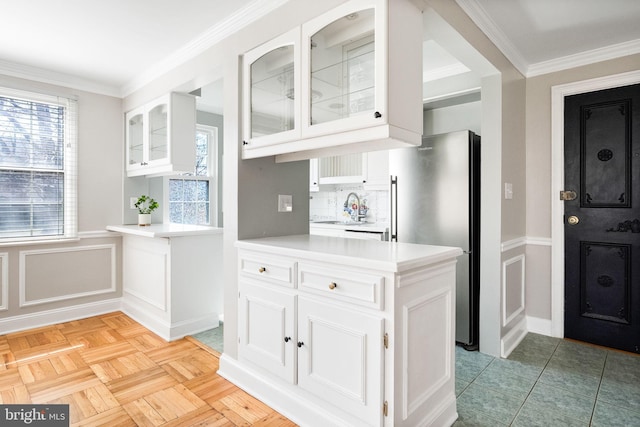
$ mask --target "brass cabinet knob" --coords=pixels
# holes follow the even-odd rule
[[[260,267],[258,271],[260,272],[258,273],[263,273],[267,270],[266,269],[265,267]]]
[[[335,282],[331,282],[329,285],[329,289],[333,290],[334,289],[338,286],[337,285]]]
[[[577,216],[573,215],[568,217],[567,221],[569,225],[577,225],[580,221],[580,220]]]

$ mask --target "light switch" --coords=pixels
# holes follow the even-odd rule
[[[278,212],[292,212],[293,207],[292,204],[292,195],[278,195]]]
[[[512,183],[505,183],[504,186],[504,198],[507,199],[513,199],[513,188]]]
[[[130,197],[130,209],[137,209],[135,205],[137,203],[138,197]]]

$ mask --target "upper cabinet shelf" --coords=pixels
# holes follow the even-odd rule
[[[352,0],[305,24],[245,54],[243,65],[244,112],[243,155],[244,159],[275,155],[277,161],[289,161],[420,144],[422,131],[422,20],[420,10],[409,0]]]
[[[196,125],[195,98],[191,95],[175,93],[170,93],[127,113],[125,117],[127,152],[127,176],[158,175],[189,172],[193,172],[195,168],[195,131]]]

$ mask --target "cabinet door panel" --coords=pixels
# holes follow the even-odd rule
[[[290,382],[295,384],[295,326],[294,321],[296,296],[273,289],[242,282],[241,289],[239,312],[239,330],[240,340],[239,357],[262,367]]]
[[[383,367],[382,339],[383,331],[383,318],[369,315],[318,302],[301,296],[298,305],[298,342],[302,344],[298,350],[299,371],[298,376],[299,386],[369,424],[376,425],[381,424],[383,393],[382,389]]]

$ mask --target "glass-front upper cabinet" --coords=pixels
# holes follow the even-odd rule
[[[244,122],[243,141],[246,146],[257,147],[298,139],[300,135],[299,128],[300,107],[299,86],[300,73],[299,66],[299,49],[300,33],[299,29],[295,29],[245,54],[243,58],[244,110]]]
[[[138,165],[142,165],[144,158],[144,134],[145,130],[144,123],[144,108],[140,107],[127,113],[125,118],[126,122],[127,157],[127,170]]]
[[[149,109],[148,116],[148,120],[149,124],[148,129],[149,153],[149,161],[151,162],[168,159],[168,126],[169,122],[168,111],[169,108],[168,101],[163,99]]]
[[[369,8],[348,13],[310,36],[310,110],[309,125],[315,125],[374,112],[376,107],[375,38],[375,9]]]
[[[192,95],[177,93],[170,93],[131,111],[125,115],[127,154],[126,164],[127,170],[127,176],[154,175],[188,172],[193,172],[195,167],[195,130],[196,122],[195,99]]]
[[[245,54],[244,59],[244,139],[243,158],[277,155],[276,161],[291,161],[351,153],[420,145],[422,132],[422,47],[423,31],[422,14],[413,0],[350,0],[303,24],[294,30]],[[289,77],[293,67],[293,82]]]
[[[387,103],[387,91],[385,17],[387,13],[387,2],[374,0],[353,0],[302,26],[302,34],[303,46],[309,46],[302,53],[303,91],[310,94],[308,102],[303,104],[302,121],[302,133],[310,137],[378,125],[386,123]]]

